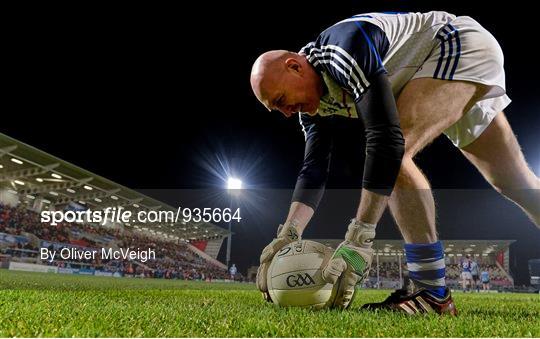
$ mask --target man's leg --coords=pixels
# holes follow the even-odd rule
[[[468,82],[439,80],[428,78],[414,79],[406,85],[398,99],[397,104],[401,125],[406,143],[406,150],[401,169],[392,195],[389,201],[389,206],[406,243],[432,243],[438,240],[435,225],[435,206],[429,183],[421,171],[413,161],[414,156],[437,137],[462,117],[485,91],[483,86]]]
[[[484,86],[468,82],[446,81],[427,78],[412,80],[404,89],[397,102],[401,126],[405,137],[406,147],[404,160],[392,195],[389,201],[389,207],[405,240],[405,251],[410,274],[415,286],[426,288],[436,296],[442,298],[445,294],[445,277],[444,252],[441,244],[438,240],[435,222],[435,205],[428,181],[413,161],[414,156],[444,131],[459,120],[486,91]]]
[[[414,156],[427,145],[462,117],[487,90],[484,86],[469,82],[440,80],[429,78],[419,78],[409,82],[398,97],[397,104],[401,126],[405,140],[405,154],[394,190],[389,200],[390,210],[405,240],[405,251],[410,279],[416,287],[423,287],[427,290],[418,291],[421,295],[410,295],[414,299],[419,298],[430,304],[431,309],[439,313],[456,314],[455,308],[445,286],[445,274],[444,251],[438,239],[435,224],[435,205],[428,181],[413,161]],[[369,309],[386,308],[407,310],[414,301],[394,293],[382,303],[366,304],[365,308]]]
[[[527,164],[517,140],[503,112],[500,112],[482,134],[472,143],[460,150],[470,162],[474,164],[487,181],[499,192],[522,208],[532,221],[540,228],[540,180],[532,171]]]

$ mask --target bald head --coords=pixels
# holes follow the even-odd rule
[[[278,63],[283,62],[288,58],[297,56],[299,54],[285,50],[273,50],[264,53],[259,56],[254,63],[252,69],[252,75],[259,73],[263,71],[269,67],[275,67]]]
[[[288,117],[304,108],[310,110],[305,112],[316,112],[319,104],[319,99],[322,92],[319,76],[304,55],[284,50],[272,50],[259,56],[254,63],[251,72],[250,80],[253,91],[259,101],[269,110],[275,109],[280,111]]]
[[[295,58],[299,56],[298,54],[284,50],[272,50],[262,54],[257,58],[252,67],[250,79],[252,88],[257,98],[268,108],[269,108],[264,99],[268,97],[269,91],[269,87],[271,87],[278,82],[283,74],[286,70],[286,60],[289,58]]]

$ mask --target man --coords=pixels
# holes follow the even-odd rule
[[[449,291],[445,285],[444,251],[438,239],[435,224],[435,206],[429,183],[414,162],[413,157],[440,134],[445,133],[496,189],[521,207],[536,225],[540,225],[540,181],[529,168],[502,110],[509,104],[510,100],[506,95],[502,52],[496,40],[472,18],[455,16],[444,12],[389,14],[372,13],[354,16],[328,28],[298,53],[278,50],[262,54],[254,63],[250,79],[253,90],[259,101],[269,110],[280,110],[287,118],[298,112],[306,140],[304,164],[299,174],[287,220],[278,229],[278,236],[262,251],[257,280],[258,288],[267,295],[266,272],[273,255],[284,245],[298,239],[317,208],[325,186],[332,147],[332,135],[322,122],[333,114],[362,119],[365,125],[366,155],[361,200],[355,217],[350,224],[344,239],[323,271],[324,280],[338,284],[338,297],[334,306],[346,308],[350,304],[355,285],[363,280],[370,266],[373,252],[371,247],[378,221],[388,204],[405,241],[405,250],[410,278],[417,288],[415,292],[398,291],[381,303],[366,305],[368,309],[380,308],[398,310],[412,314],[421,312],[456,313]],[[361,137],[360,132],[351,140]]]
[[[237,272],[237,268],[236,268],[235,264],[231,264],[233,265],[229,268],[230,279],[233,281],[235,281],[235,277]]]
[[[472,262],[468,253],[463,261],[462,260],[461,267],[462,270],[461,275],[463,292],[471,291],[472,290],[473,282],[472,271],[471,273],[472,267]]]
[[[476,289],[476,290],[478,293],[480,288],[478,283],[479,281],[479,271],[478,265],[476,261],[472,259],[470,259],[470,268],[472,279],[472,284],[473,282],[472,289]]]
[[[489,291],[490,289],[490,278],[489,273],[486,266],[486,268],[481,272],[480,276],[482,284],[482,290],[485,291]]]

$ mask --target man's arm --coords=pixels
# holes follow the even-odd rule
[[[313,215],[323,195],[328,175],[331,154],[332,142],[329,117],[324,118],[320,116],[310,116],[306,113],[302,113],[299,118],[304,132],[306,141],[303,165],[298,176],[287,221],[291,221],[295,224],[300,235]]]
[[[364,122],[366,135],[366,154],[364,170],[362,200],[357,213],[357,220],[374,224],[378,222],[387,204],[388,197],[391,193],[396,181],[404,151],[404,141],[399,121],[395,100],[383,61],[390,45],[385,32],[380,27],[365,21],[352,20],[342,22],[331,27],[320,35],[318,49],[325,51],[326,58],[320,61],[328,73],[336,82],[349,91],[354,98],[357,112]],[[329,58],[332,62],[326,62]]]
[[[295,201],[291,203],[291,204],[288,216],[286,222],[289,222],[295,225],[297,230],[299,234],[302,234],[305,228],[314,214],[314,209],[311,207],[301,202]]]
[[[356,220],[366,223],[371,224],[377,224],[381,218],[383,213],[386,208],[388,201],[388,196],[383,195],[375,193],[365,189],[362,189],[361,200],[357,212],[356,216]]]
[[[356,216],[357,220],[373,224],[377,224],[386,208],[388,200],[398,176],[405,148],[405,143],[399,122],[399,118],[395,100],[390,83],[385,72],[372,77],[370,89],[355,106],[364,121],[366,133],[366,158],[364,168],[363,187],[361,201]]]
[[[387,205],[388,199],[396,182],[404,152],[404,140],[401,130],[395,100],[386,73],[381,72],[371,78],[371,85],[368,91],[357,101],[356,108],[364,122],[366,134],[366,158],[364,167],[363,188],[361,199],[356,218],[351,221],[343,242],[339,245],[331,259],[322,271],[323,280],[335,284],[341,276],[341,279],[334,305],[346,309],[350,304],[354,295],[355,286],[367,277],[373,256],[372,244],[375,236],[375,229]]]
[[[336,295],[334,306],[346,308],[350,305],[355,292],[355,286],[367,277],[373,256],[372,246],[376,225],[381,217],[396,181],[404,153],[404,140],[399,123],[395,99],[382,61],[389,47],[389,43],[385,33],[378,27],[370,23],[351,20],[337,24],[328,29],[318,41],[327,45],[319,47],[332,57],[332,63],[327,63],[328,58],[319,61],[327,66],[329,74],[344,88],[348,89],[355,99],[357,113],[363,119],[366,135],[366,155],[363,180],[363,191],[356,218],[351,221],[344,240],[338,247],[322,271],[323,280],[334,284],[341,278]]]
[[[310,220],[322,196],[328,174],[331,145],[331,135],[327,129],[327,124],[321,122],[321,116],[313,116],[303,113],[300,117],[306,140],[304,162],[298,177],[289,212],[286,222],[279,226],[276,238],[262,250],[256,280],[256,284],[267,302],[271,300],[268,290],[267,281],[267,273],[270,262],[279,249],[285,245],[298,240],[307,224]]]

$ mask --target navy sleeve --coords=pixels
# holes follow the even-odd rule
[[[356,103],[356,108],[364,122],[366,141],[366,158],[364,166],[363,188],[376,193],[389,196],[394,188],[400,169],[405,150],[405,141],[400,126],[398,113],[390,82],[387,75],[383,73],[372,78],[371,88],[364,94],[364,99]]]
[[[389,49],[389,43],[385,33],[379,27],[364,21],[347,21],[336,24],[323,32],[314,44],[315,50],[312,54],[323,67],[339,84],[353,95],[354,99],[359,101],[370,86],[372,78],[382,73],[386,73],[382,59]]]
[[[319,203],[322,198],[328,176],[331,155],[332,141],[331,128],[329,119],[332,117],[311,116],[306,113],[301,113],[299,115],[306,141],[303,165],[298,176],[292,199],[293,202],[301,202],[311,207],[316,210]]]
[[[384,195],[390,195],[395,184],[401,165],[405,144],[399,122],[399,117],[394,96],[382,60],[388,49],[389,43],[384,32],[379,27],[356,18],[352,18],[331,27],[320,35],[315,45],[320,52],[314,56],[341,86],[349,91],[354,96],[357,112],[364,122],[366,134],[366,157],[363,181],[363,188]]]

